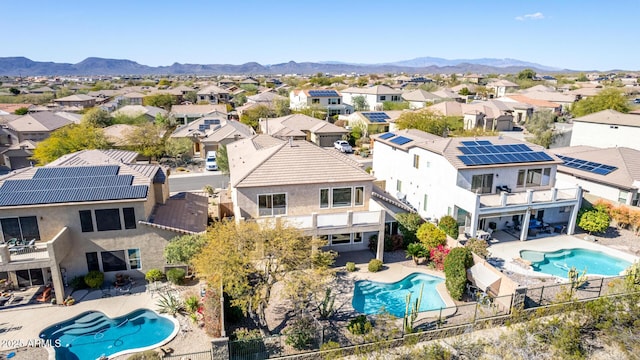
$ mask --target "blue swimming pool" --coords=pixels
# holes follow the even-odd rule
[[[579,248],[572,249],[563,249],[551,252],[543,252],[528,250],[522,250],[520,253],[521,258],[531,261],[533,270],[539,272],[566,278],[570,268],[575,267],[580,273],[586,269],[587,274],[610,276],[616,276],[631,265],[631,263],[616,257],[597,251]]]
[[[140,309],[123,316],[111,319],[101,312],[95,311],[86,312],[66,321],[56,324],[45,329],[40,333],[40,338],[48,343],[56,344],[55,349],[56,360],[95,360],[103,356],[109,357],[116,354],[143,350],[159,346],[174,337],[179,329],[177,322],[147,309]]]
[[[406,309],[406,297],[407,293],[412,293],[411,298],[411,303],[415,302],[419,295],[422,287],[424,284],[419,312],[441,309],[445,307],[445,303],[439,294],[436,289],[436,285],[445,281],[441,278],[421,273],[413,273],[399,281],[392,283],[385,283],[366,280],[357,281],[355,284],[352,305],[355,310],[361,313],[368,314],[378,314],[383,310],[397,317],[404,317]]]

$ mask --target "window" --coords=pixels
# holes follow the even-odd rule
[[[413,166],[414,168],[419,169],[419,159],[420,159],[419,155],[415,154],[414,153],[413,160]]]
[[[427,211],[428,195],[426,194],[424,194],[423,205],[423,211]]]
[[[400,101],[400,96],[396,95],[392,95],[391,97],[391,101]]]
[[[320,103],[320,99],[312,99],[312,104],[318,104]]]
[[[518,171],[517,182],[517,187],[524,187],[525,178],[526,170],[520,170]]]
[[[481,175],[473,175],[471,185],[471,191],[475,191],[484,194],[492,192],[492,186],[494,174],[483,174]]]
[[[97,230],[100,231],[121,230],[120,213],[120,209],[98,209],[100,210],[95,210],[95,214],[97,227]]]
[[[352,202],[352,188],[332,188],[332,207],[342,207],[351,206]]]
[[[364,187],[360,186],[356,187],[355,188],[355,206],[360,206],[364,205]]]
[[[97,252],[87,252],[89,253],[85,253],[88,271],[100,271]]]
[[[351,234],[347,233],[348,234],[335,234],[331,235],[331,244],[334,245],[345,244],[349,244],[351,241]]]
[[[354,233],[353,236],[353,243],[362,243],[363,238],[362,233]]]
[[[541,185],[544,186],[545,186],[549,185],[550,181],[550,178],[551,168],[544,168],[543,171],[542,181]]]
[[[329,98],[328,100],[328,104],[334,104],[332,105],[339,104],[340,104],[340,102],[338,98]]]
[[[329,189],[320,189],[320,208],[328,208],[329,206]]]
[[[572,206],[563,206],[565,207],[560,207],[559,209],[559,213],[566,213],[571,212],[572,208]]]
[[[122,271],[127,270],[127,265],[125,259],[125,255],[124,250],[119,250],[115,251],[105,251],[101,252],[102,263],[104,272],[117,271]]]
[[[130,269],[140,269],[141,267],[141,263],[140,250],[138,249],[128,249],[128,253],[129,265]]]
[[[542,169],[530,169],[527,171],[526,184],[528,186],[540,186],[542,183]]]
[[[80,213],[79,214],[82,232],[93,232],[94,230],[94,226],[91,211],[89,210],[82,210],[78,212]]]
[[[136,227],[135,211],[134,208],[123,208],[124,221],[125,229],[135,229]]]
[[[635,193],[635,195],[633,197],[631,205],[634,206],[638,206],[640,202],[640,193]]]
[[[26,217],[21,217],[0,219],[0,223],[5,242],[13,238],[20,239],[29,240],[33,239],[40,240],[39,230],[36,216],[30,216]]]
[[[398,179],[396,183],[396,191],[401,192],[402,190],[402,181]]]
[[[618,202],[624,204],[628,203],[627,202],[628,196],[629,196],[629,192],[625,191],[620,191],[619,194]]]
[[[286,194],[267,194],[265,195],[259,195],[258,198],[259,216],[269,216],[282,215],[286,214]]]
[[[380,96],[380,101],[386,101],[386,96],[382,95],[384,96]]]

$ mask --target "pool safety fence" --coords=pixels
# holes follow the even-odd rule
[[[308,347],[303,350],[296,350],[287,343],[287,333],[251,340],[229,341],[229,359],[234,360],[278,358],[295,359],[316,359],[328,357],[337,354],[345,355],[362,353],[368,349],[374,351],[382,346],[389,347],[403,346],[416,339],[423,341],[443,338],[471,332],[484,327],[503,325],[522,313],[531,314],[538,309],[547,309],[553,313],[580,303],[603,297],[619,296],[627,294],[624,285],[627,276],[607,277],[590,277],[584,283],[557,282],[551,277],[548,284],[527,288],[518,288],[514,294],[497,297],[492,297],[482,293],[466,294],[467,298],[472,298],[477,301],[421,313],[413,324],[413,329],[406,329],[402,318],[395,318],[387,314],[366,316],[374,323],[373,333],[363,336],[355,336],[344,330],[348,321],[339,322],[335,321],[324,322],[324,326],[314,318],[314,327]],[[330,350],[321,350],[321,345],[329,341],[336,342],[341,348]]]

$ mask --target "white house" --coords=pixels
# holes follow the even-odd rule
[[[599,112],[573,119],[573,128],[570,142],[570,146],[584,145],[605,148],[620,146],[627,147],[640,150],[640,117],[639,115],[621,113],[614,110],[604,110]]]
[[[341,96],[336,90],[294,90],[290,92],[290,108],[293,110],[299,110],[309,108],[316,108],[326,110],[328,116],[351,114],[353,111],[353,107],[347,104],[343,104]]]
[[[342,100],[344,104],[348,104],[354,106],[353,98],[359,96],[364,97],[369,110],[383,110],[383,103],[388,101],[393,102],[402,102],[402,91],[390,87],[385,85],[378,85],[373,87],[361,88],[351,87],[341,91],[342,95]]]
[[[638,206],[640,202],[640,169],[637,165],[640,158],[640,151],[626,147],[614,147],[605,149],[582,145],[551,149],[564,163],[558,166],[557,177],[557,182],[575,186],[581,186],[584,190],[586,199],[592,201],[598,198],[605,199],[610,201],[633,206]]]
[[[476,236],[480,230],[521,229],[516,235],[522,240],[537,234],[541,229],[531,227],[532,219],[559,227],[566,226],[567,233],[573,233],[582,195],[581,187],[559,188],[555,186],[556,170],[561,161],[541,147],[505,137],[459,138],[443,138],[417,130],[404,130],[374,136],[374,147],[373,172],[377,179],[384,182],[385,190],[400,200],[409,204],[423,217],[438,218],[447,214],[453,216],[471,236]]]

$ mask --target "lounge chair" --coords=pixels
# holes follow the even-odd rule
[[[45,302],[49,301],[51,297],[52,287],[49,286],[44,289],[44,290],[38,298],[36,298],[36,301],[41,302]]]
[[[166,347],[168,348],[160,348],[160,349],[164,357],[171,355],[174,351],[175,350],[170,347]]]

